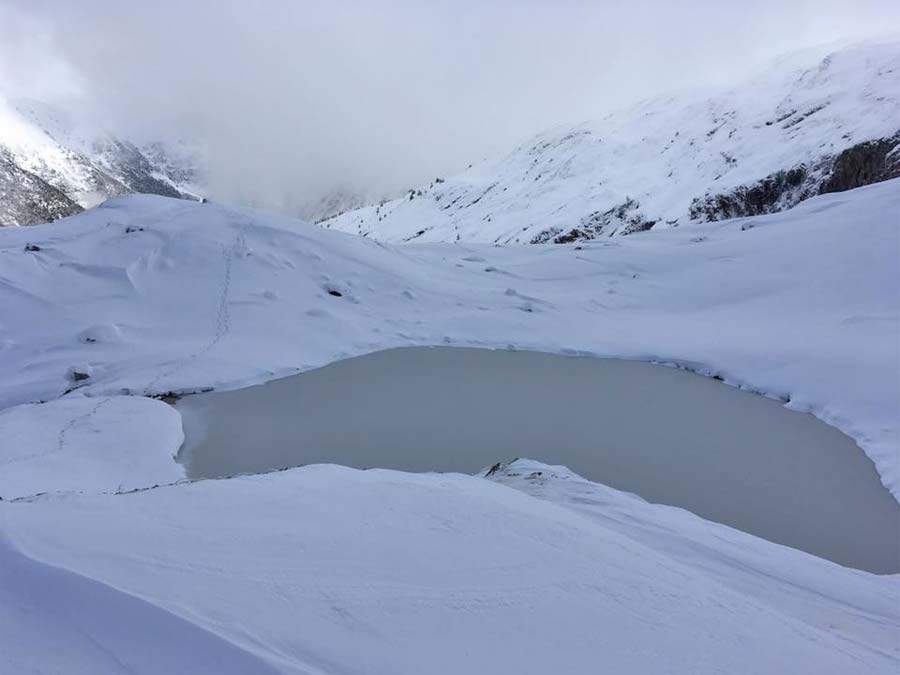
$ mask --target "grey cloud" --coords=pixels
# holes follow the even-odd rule
[[[681,87],[721,84],[743,77],[778,54],[822,42],[866,36],[900,24],[900,2],[867,0],[852,3],[792,2],[651,1],[617,2],[557,1],[313,2],[271,0],[258,2],[77,0],[6,0],[0,4],[0,84],[13,91],[98,109],[116,123],[147,134],[202,138],[211,150],[213,186],[220,197],[287,209],[337,185],[376,193],[402,190],[506,148],[548,126],[593,117],[645,97]]]

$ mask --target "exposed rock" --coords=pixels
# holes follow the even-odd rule
[[[629,198],[625,202],[613,208],[603,212],[597,211],[583,217],[577,226],[568,231],[564,231],[560,228],[550,228],[540,233],[532,239],[530,243],[551,243],[564,244],[595,239],[601,236],[627,235],[650,230],[658,221],[648,219],[639,211],[640,205],[636,200]]]
[[[810,173],[806,166],[801,165],[791,169],[774,173],[752,185],[739,187],[729,192],[695,198],[690,207],[689,216],[692,221],[714,221],[737,217],[755,216],[774,212],[792,207],[804,199],[816,194],[815,182],[809,181]]]
[[[826,156],[814,168],[801,165],[774,173],[751,185],[743,186],[727,192],[695,198],[690,207],[689,215],[692,220],[704,222],[759,215],[780,211],[789,208],[810,197],[820,194],[843,191],[894,178],[900,177],[900,132],[891,137],[857,144],[833,156]]]
[[[819,190],[821,194],[848,190],[894,178],[900,177],[900,131],[894,137],[859,144],[845,150],[835,157],[829,174]]]

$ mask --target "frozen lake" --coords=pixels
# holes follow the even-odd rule
[[[186,440],[179,457],[191,477],[217,477],[313,463],[334,463],[363,468],[380,467],[414,471],[452,471],[473,473],[498,461],[521,457],[567,466],[587,478],[638,494],[649,501],[684,507],[704,517],[847,565],[881,573],[900,571],[900,506],[881,484],[870,459],[846,436],[809,415],[788,411],[780,403],[692,373],[645,363],[521,352],[449,348],[405,348],[379,352],[250,388],[188,396],[176,402],[184,420]]]

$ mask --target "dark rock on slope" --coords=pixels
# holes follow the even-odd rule
[[[716,221],[730,218],[760,215],[787,209],[812,196],[848,190],[900,177],[900,131],[892,137],[864,142],[846,149],[835,156],[825,158],[812,167],[801,165],[774,173],[751,185],[741,186],[729,191],[695,198],[691,204],[689,214],[692,221]]]
[[[895,178],[900,177],[900,131],[892,137],[859,144],[845,150],[835,158],[829,175],[820,188],[820,194],[843,191]]]
[[[6,151],[0,148],[0,226],[14,224],[48,222],[81,212],[83,208],[62,192],[36,176],[22,169],[11,159]]]

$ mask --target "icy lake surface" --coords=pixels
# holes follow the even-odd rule
[[[900,571],[900,506],[881,484],[871,461],[848,437],[811,416],[787,410],[780,403],[692,373],[645,363],[521,352],[449,348],[403,348],[374,353],[254,387],[185,397],[176,404],[184,419],[186,440],[179,457],[191,477],[207,478],[315,463],[334,463],[363,468],[379,467],[413,471],[452,471],[472,473],[495,462],[520,457],[567,466],[587,478],[635,493],[649,501],[684,507],[701,516],[854,567],[881,573]]]

